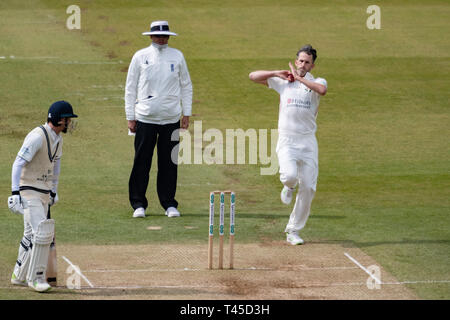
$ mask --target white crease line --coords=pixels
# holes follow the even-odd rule
[[[56,24],[60,21],[57,20],[53,20],[55,21],[24,21],[19,23],[15,22],[15,24],[22,25],[26,25],[31,24],[35,25],[36,24]]]
[[[170,272],[191,271],[200,271],[204,269],[192,269],[186,268],[184,269],[134,269],[136,270],[119,269],[105,270],[103,269],[85,270],[86,273],[121,273],[142,272]]]
[[[99,89],[124,89],[124,86],[122,85],[93,85],[88,88]]]
[[[79,269],[77,266],[73,265],[71,261],[67,258],[64,256],[61,257],[75,270],[76,274],[77,273],[88,283],[91,288],[94,288],[93,284],[87,279]]]
[[[165,288],[169,289],[171,288],[175,289],[180,288],[226,288],[229,286],[199,285],[169,285],[141,286],[137,285],[135,286],[100,286],[92,288],[94,289],[148,289]],[[303,284],[301,283],[297,284],[298,288],[311,287],[320,287],[343,286],[365,286],[368,284],[365,282],[344,282],[340,283],[309,283]],[[450,280],[426,280],[422,281],[414,281],[392,282],[382,283],[388,285],[393,285],[416,284],[429,284],[450,283]],[[87,287],[81,287],[81,289],[90,289]],[[295,290],[295,287],[291,288]]]
[[[44,56],[28,57],[17,57],[17,56],[11,59],[26,60],[46,60],[55,59],[59,59],[59,57],[48,56]]]
[[[119,61],[47,61],[47,63],[56,64],[69,64],[88,65],[106,65],[119,64],[123,64],[123,61],[121,60]]]
[[[410,281],[392,282],[384,282],[381,284],[386,285],[391,285],[408,284],[431,284],[438,283],[436,284],[443,283],[450,283],[450,280],[423,280],[419,281]]]
[[[11,55],[7,56],[1,55],[0,59],[23,60],[48,60],[47,63],[50,64],[67,64],[90,65],[103,65],[122,64],[125,62],[121,60],[117,61],[89,61],[67,60],[61,60],[61,57],[47,56],[23,57]],[[56,59],[60,59],[56,61],[55,62]]]
[[[23,57],[11,55],[9,56],[0,56],[0,59],[4,59],[21,60],[46,60],[55,59],[59,59],[59,57],[47,56],[43,56],[27,57]]]
[[[208,269],[183,268],[185,269],[136,269],[132,270],[124,269],[115,269],[107,270],[103,269],[85,270],[86,273],[122,273],[143,272],[172,272],[201,271],[205,271]],[[272,271],[276,269],[264,268],[254,268],[250,267],[252,268],[235,268],[229,271],[244,270],[250,270],[261,271],[261,270],[268,271]],[[230,270],[228,269],[223,269],[226,270]]]
[[[201,186],[208,185],[215,186],[219,186],[219,184],[212,184],[208,182],[204,183],[178,183],[177,186]]]
[[[86,100],[91,101],[105,101],[109,100],[120,99],[124,100],[124,97],[122,96],[115,96],[111,97],[106,97],[100,98],[102,97],[96,98],[89,98]]]
[[[120,290],[127,289],[179,289],[190,288],[188,289],[197,288],[228,288],[225,286],[218,286],[196,285],[156,285],[154,286],[99,286],[91,288],[93,289],[122,289]],[[81,289],[90,289],[86,287],[85,287],[81,287]]]
[[[183,286],[170,286],[166,285],[156,286],[137,286],[93,286],[91,287],[83,286],[80,288],[81,290],[98,289],[123,290],[148,289],[169,288],[173,289],[186,288],[228,288],[225,286]],[[365,286],[368,284],[365,282],[350,282],[346,283],[312,283],[303,285],[298,283],[298,288],[302,289],[306,287],[320,287],[343,286]],[[416,284],[450,284],[450,280],[421,280],[417,281],[411,281],[391,282],[387,282],[381,284],[385,285],[393,285]],[[23,290],[28,288],[19,286],[11,286],[7,287],[3,286],[0,290],[10,290],[14,289]],[[67,288],[63,286],[59,286],[56,288],[65,289]]]
[[[416,284],[435,284],[450,283],[450,280],[420,280],[418,281],[411,281],[389,282],[383,282],[380,284],[387,285],[395,285]],[[314,286],[324,286],[322,287],[331,286],[367,286],[366,282],[344,282],[340,283],[316,283],[306,284],[307,288],[309,286],[313,287]]]
[[[348,258],[360,268],[364,271],[372,278],[378,283],[376,284],[381,284],[381,281],[376,277],[369,271],[363,266],[355,259],[349,255],[350,254],[344,252],[344,255]]]
[[[357,269],[357,267],[306,267],[304,268],[299,268],[302,270],[342,270],[353,269]]]
[[[185,268],[181,269],[109,269],[111,270],[105,269],[99,269],[85,270],[84,273],[121,273],[144,272],[171,272],[200,271],[204,271],[207,269],[195,268]],[[228,269],[224,269],[224,271],[232,271],[232,270],[237,271],[279,271],[284,272],[304,270],[336,270],[359,269],[356,267],[302,267],[294,268],[291,270],[287,269],[267,268],[262,268],[250,267],[248,268],[235,268],[231,270]]]

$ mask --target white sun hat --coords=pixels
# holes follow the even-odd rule
[[[142,35],[162,35],[177,36],[177,34],[173,32],[170,32],[169,27],[169,25],[167,21],[153,21],[150,26],[150,31],[143,32]]]

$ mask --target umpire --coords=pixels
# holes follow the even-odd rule
[[[177,180],[177,159],[172,160],[172,150],[174,155],[178,155],[179,134],[176,130],[180,128],[188,129],[192,106],[192,85],[186,62],[183,55],[179,50],[168,47],[169,37],[178,35],[169,30],[168,21],[153,21],[150,26],[150,31],[141,34],[150,36],[152,42],[150,46],[136,52],[131,61],[128,71],[125,90],[125,110],[129,131],[135,135],[135,154],[133,166],[129,181],[129,197],[130,203],[134,210],[133,217],[145,217],[145,211],[148,206],[146,194],[154,149],[157,145],[158,170],[157,175],[157,191],[160,203],[168,217],[179,217],[180,213],[177,209],[178,203],[175,199]]]

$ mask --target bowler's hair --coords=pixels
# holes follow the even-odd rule
[[[304,46],[297,52],[297,58],[301,52],[304,52],[308,54],[308,55],[312,55],[313,59],[313,63],[314,63],[317,57],[317,51],[309,44],[308,44]]]

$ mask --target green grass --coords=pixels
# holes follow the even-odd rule
[[[133,158],[133,139],[127,135],[122,99],[127,67],[133,53],[149,44],[149,39],[140,35],[153,19],[167,19],[178,36],[171,38],[170,45],[184,51],[194,86],[193,120],[202,120],[203,129],[271,129],[277,126],[278,97],[276,93],[248,81],[248,73],[255,69],[284,69],[302,44],[310,42],[318,49],[319,58],[313,74],[327,79],[330,91],[322,98],[318,117],[319,179],[311,217],[303,233],[307,241],[336,241],[361,248],[401,281],[412,280],[448,280],[450,235],[449,200],[450,181],[449,114],[449,42],[445,40],[450,30],[447,20],[450,8],[446,1],[380,1],[382,30],[368,30],[365,24],[369,2],[351,1],[325,1],[301,5],[295,1],[227,1],[218,3],[206,1],[77,1],[82,9],[82,30],[65,30],[66,9],[73,1],[27,0],[19,7],[14,0],[0,3],[0,25],[3,32],[0,49],[0,74],[3,84],[0,93],[0,193],[5,200],[10,192],[11,165],[27,132],[43,122],[50,102],[63,98],[71,102],[79,116],[79,128],[74,134],[65,136],[59,204],[53,208],[59,243],[104,244],[206,242],[208,195],[212,189],[233,188],[237,193],[237,242],[281,240],[290,209],[280,204],[278,175],[262,176],[257,165],[180,165],[177,195],[183,219],[167,220],[156,198],[154,174],[149,185],[150,217],[145,220],[133,221],[128,201],[128,180]],[[10,214],[5,206],[1,207],[0,260],[1,286],[5,287],[14,262],[22,228],[21,218]],[[450,285],[413,285],[409,287],[422,299],[450,299]],[[1,299],[27,299],[31,296],[0,288]],[[145,227],[158,224],[170,232],[150,233]],[[74,298],[76,294],[57,296],[61,299]]]

